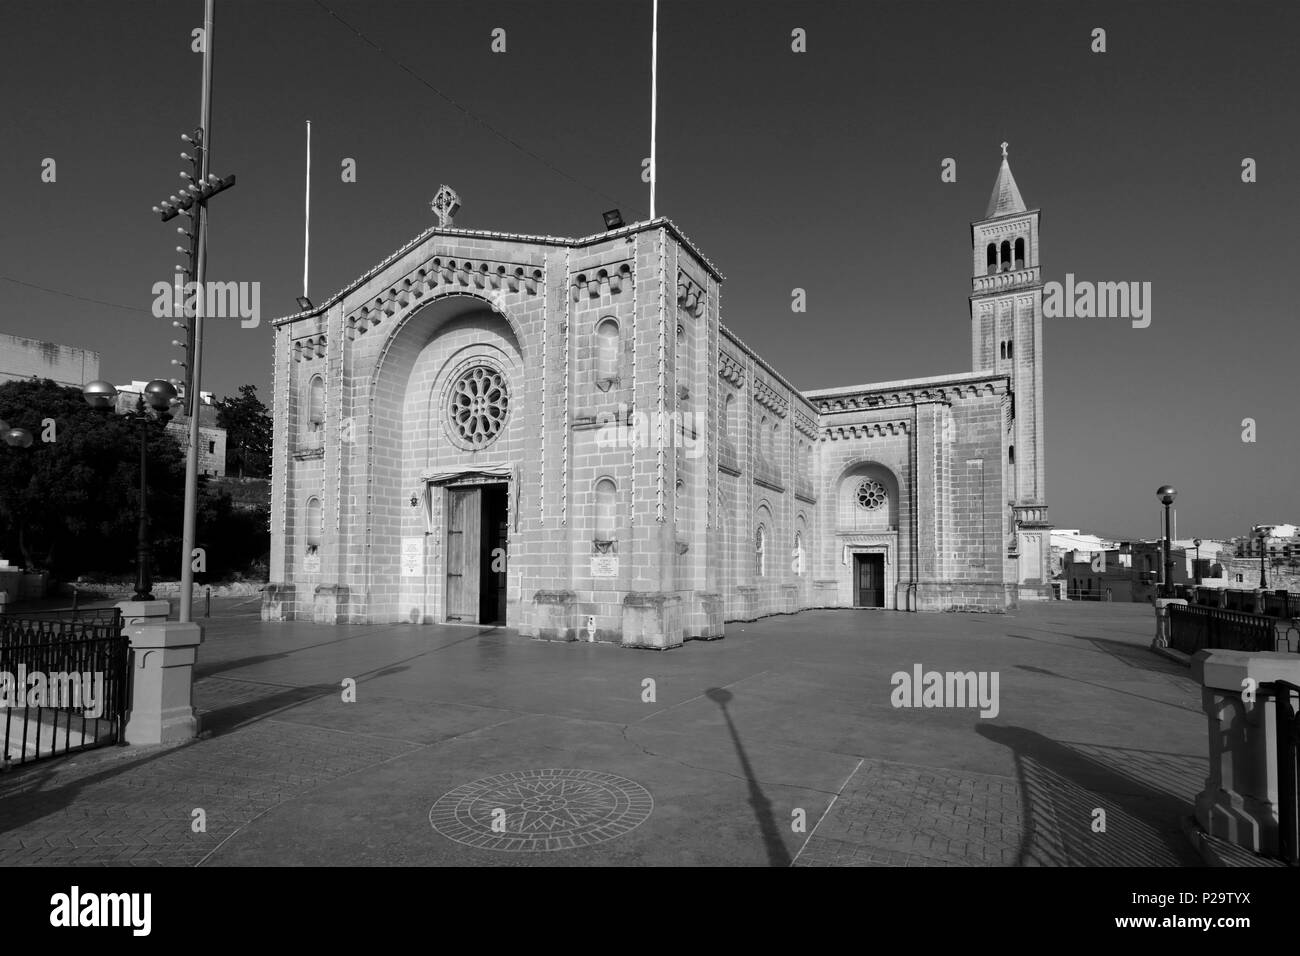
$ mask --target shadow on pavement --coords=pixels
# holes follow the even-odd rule
[[[772,806],[759,785],[727,708],[727,703],[733,699],[732,693],[722,688],[710,688],[705,692],[708,698],[718,704],[723,713],[747,781],[750,795],[749,802],[758,823],[771,867],[787,867],[791,865],[791,859],[772,813]]]
[[[1182,833],[1179,821],[1193,811],[1190,803],[1172,794],[1151,787],[1127,773],[1120,773],[1094,757],[1086,756],[1045,736],[1022,727],[1004,727],[976,724],[976,733],[1013,751],[1026,823],[1015,865],[1022,866],[1199,866],[1202,862]]]

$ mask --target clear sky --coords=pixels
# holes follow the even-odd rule
[[[748,2],[661,2],[658,213],[670,216],[724,272],[723,321],[800,387],[815,388],[969,370],[970,221],[982,217],[1005,140],[1025,203],[1042,211],[1043,279],[1151,282],[1152,324],[1140,330],[1124,319],[1045,318],[1047,495],[1053,522],[1118,537],[1157,534],[1156,486],[1179,487],[1180,535],[1229,536],[1260,522],[1300,521],[1295,492],[1300,430],[1296,428],[1300,63],[1293,50],[1300,5],[1289,3]],[[463,196],[457,226],[576,236],[602,230],[601,211],[618,205],[629,222],[647,216],[648,188],[639,177],[649,138],[650,0],[587,2],[217,0],[212,169],[239,182],[212,202],[209,278],[260,282],[264,317],[293,312],[302,274],[304,120],[313,120],[311,297],[320,302],[435,221],[427,204],[442,181]],[[0,331],[99,350],[103,376],[115,381],[170,376],[172,328],[149,314],[153,283],[170,278],[178,235],[149,208],[180,185],[179,134],[197,124],[201,57],[189,48],[202,0],[5,0],[0,10],[0,276],[134,309],[112,308],[0,280]],[[212,321],[202,387],[224,396],[245,382],[270,387],[271,330]],[[808,314],[790,313],[793,287],[807,289]],[[1242,158],[1258,161],[1258,183],[1241,182]],[[1105,28],[1107,53],[1091,53],[1093,28]],[[807,53],[791,52],[792,29],[807,31]],[[941,182],[941,162],[956,159],[957,183]],[[341,182],[343,159],[356,159],[357,182]],[[1256,419],[1257,442],[1240,440],[1245,417]],[[491,52],[493,29],[506,30],[506,53]],[[56,160],[56,182],[41,183],[43,159]]]

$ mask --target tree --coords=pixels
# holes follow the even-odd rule
[[[0,383],[0,419],[33,434],[34,444],[25,449],[0,444],[0,554],[18,558],[27,567],[47,570],[66,580],[88,571],[124,572],[134,564],[139,480],[139,426],[115,414],[90,409],[78,388],[60,386],[49,379]],[[147,431],[149,503],[154,568],[166,577],[178,570],[180,528],[183,503],[184,460],[176,441],[155,424]]]
[[[255,385],[239,386],[239,398],[228,397],[216,403],[218,426],[226,430],[226,472],[241,477],[268,477],[272,436],[272,421],[267,409],[257,396]]]

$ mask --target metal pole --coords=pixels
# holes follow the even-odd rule
[[[650,219],[654,220],[656,213],[657,146],[657,30],[658,8],[658,0],[654,0],[653,7],[652,36],[652,78],[651,133],[650,180]]]
[[[149,549],[147,503],[147,420],[142,416],[139,420],[140,438],[140,477],[137,546],[137,573],[136,592],[132,600],[141,601],[152,600],[149,564]]]
[[[206,302],[206,205],[201,201],[196,204],[197,253],[195,268],[198,293],[194,321],[194,349],[190,356],[192,399],[186,473],[180,596],[178,617],[180,622],[190,622],[192,618],[194,576],[192,555],[195,546],[200,436],[199,426],[201,406],[201,361],[204,317]],[[202,146],[201,181],[206,183],[210,168],[211,146],[211,97],[213,45],[214,0],[205,0],[204,25],[204,43],[201,112]]]
[[[308,297],[309,232],[310,218],[310,183],[311,131],[311,123],[308,119],[306,123],[306,183],[304,232],[303,298]]]
[[[1165,504],[1164,565],[1164,597],[1168,598],[1173,596],[1173,563],[1170,548],[1170,505]]]

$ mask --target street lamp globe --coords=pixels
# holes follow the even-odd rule
[[[1158,498],[1164,505],[1171,505],[1176,497],[1177,493],[1173,486],[1169,485],[1163,485],[1156,492]]]
[[[146,385],[143,392],[146,403],[154,410],[160,412],[168,411],[178,394],[174,385],[164,380],[153,380]]]
[[[29,448],[33,443],[33,436],[26,429],[15,427],[6,430],[3,434],[3,438],[7,445],[14,447]]]
[[[102,380],[97,380],[89,383],[83,387],[83,396],[89,405],[93,408],[102,410],[111,408],[114,404],[118,393],[117,389],[110,383]]]

